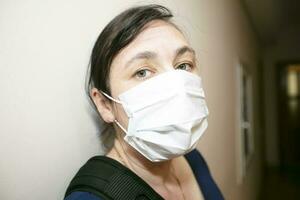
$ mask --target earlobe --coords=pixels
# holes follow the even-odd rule
[[[97,88],[92,88],[90,92],[90,96],[92,97],[93,101],[96,106],[99,113],[103,119],[106,123],[110,123],[114,122],[115,118],[113,114],[112,107],[112,106],[108,99],[100,92],[99,92]]]

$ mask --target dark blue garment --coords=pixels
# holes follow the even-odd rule
[[[211,176],[208,166],[205,160],[198,150],[197,151],[196,149],[185,155],[185,157],[191,167],[195,177],[198,183],[203,195],[205,200],[222,200],[224,199],[221,192]],[[101,200],[101,198],[94,195],[88,192],[79,192],[77,191],[72,193],[65,198],[65,200]]]
[[[222,200],[224,199],[221,192],[211,176],[208,166],[205,160],[198,150],[194,150],[193,151],[185,155],[185,157],[190,165],[194,174],[195,177],[199,185],[205,200]]]

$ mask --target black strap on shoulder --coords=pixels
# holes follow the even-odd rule
[[[130,170],[117,161],[105,156],[94,156],[87,161],[79,170],[75,176],[70,183],[65,194],[65,198],[73,192],[78,191],[83,191],[92,193],[101,198],[101,200],[163,200],[163,198],[157,193],[143,180]]]

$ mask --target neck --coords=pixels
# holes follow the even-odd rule
[[[118,133],[114,145],[111,151],[106,155],[113,158],[117,160],[127,167],[133,171],[144,180],[150,184],[160,185],[164,185],[168,182],[176,180],[173,176],[174,172],[172,165],[172,160],[165,161],[161,162],[152,162],[146,158],[138,152],[125,142],[123,138]]]

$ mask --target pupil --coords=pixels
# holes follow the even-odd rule
[[[145,74],[145,70],[143,70],[139,72],[140,76],[144,76]]]

